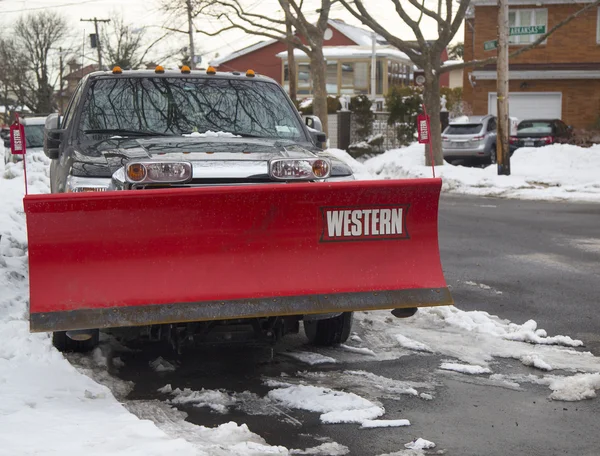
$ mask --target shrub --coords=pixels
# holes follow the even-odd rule
[[[422,88],[403,86],[394,86],[388,92],[385,98],[387,108],[390,114],[388,118],[388,124],[396,126],[397,138],[401,146],[408,145],[414,142],[417,130],[416,119],[418,114],[422,113]]]
[[[357,95],[359,96],[352,97],[349,104],[349,108],[352,112],[357,126],[356,133],[360,139],[365,139],[372,134],[374,116],[371,110],[372,104],[371,100],[365,95]]]

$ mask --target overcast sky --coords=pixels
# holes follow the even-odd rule
[[[45,9],[53,10],[64,14],[72,28],[72,42],[82,43],[84,37],[93,32],[93,23],[81,22],[80,19],[99,18],[109,18],[114,12],[122,14],[127,22],[139,27],[145,27],[147,38],[159,36],[162,32],[160,28],[167,21],[169,27],[186,28],[185,18],[167,18],[159,8],[159,0],[23,0],[0,0],[0,20],[5,34],[13,21],[25,12],[33,12]],[[217,51],[222,56],[265,38],[249,37],[242,32],[230,32],[217,37],[208,37],[198,33],[195,37],[196,48],[201,50],[205,55],[203,63],[213,58]],[[409,28],[403,24],[394,10],[390,0],[367,0],[367,4],[373,16],[390,31],[405,39],[415,38]],[[185,45],[186,36],[182,34],[174,34],[157,49],[158,59],[170,60],[166,57],[175,49]],[[277,0],[246,0],[245,4],[251,5],[253,12],[269,13],[280,10]],[[330,17],[342,19],[355,25],[361,24],[338,4],[333,8]],[[214,31],[218,29],[218,25],[212,22],[203,21],[199,19],[195,23],[196,28]],[[435,24],[423,20],[423,33],[428,37],[435,37],[436,28]],[[453,41],[463,41],[463,32],[462,27]],[[93,56],[94,51],[88,48],[90,43],[86,41],[86,55]],[[317,0],[308,0],[306,4],[319,4]]]

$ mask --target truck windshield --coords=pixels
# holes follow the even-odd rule
[[[228,132],[243,136],[305,140],[304,130],[280,87],[275,84],[253,80],[190,78],[149,78],[125,78],[101,79],[94,81],[87,92],[79,125],[79,135],[83,138],[95,138],[104,131],[108,134],[116,134],[120,131],[150,135],[154,132],[158,135],[180,135],[195,132]]]

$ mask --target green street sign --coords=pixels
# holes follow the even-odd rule
[[[537,26],[529,26],[509,27],[509,36],[527,35],[531,35],[542,34],[546,33],[546,25],[541,25]]]
[[[546,33],[546,25],[541,25],[539,26],[531,26],[509,27],[509,36],[530,35],[540,35]],[[484,51],[490,51],[496,49],[498,46],[498,40],[492,40],[484,42]]]
[[[484,50],[487,51],[493,50],[497,48],[498,46],[498,41],[496,40],[490,40],[492,41],[488,41],[484,42]]]

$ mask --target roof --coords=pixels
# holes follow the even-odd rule
[[[341,33],[360,46],[372,46],[372,38],[373,32],[353,25],[348,24],[341,20],[337,19],[329,19],[328,24],[336,29]],[[379,44],[387,44],[387,41],[380,35],[376,33],[376,39]]]
[[[345,58],[353,57],[354,58],[370,58],[372,55],[372,46],[332,46],[332,47],[323,47],[323,54],[326,59]],[[412,65],[412,63],[406,54],[393,47],[388,46],[382,47],[376,48],[376,57],[388,57],[405,62],[407,64]],[[294,49],[294,56],[300,59],[307,59],[308,57],[301,49]],[[277,53],[277,57],[286,60],[287,58],[287,51]]]
[[[332,27],[360,46],[372,46],[372,31],[348,24],[341,20],[337,19],[328,19],[328,25]],[[209,65],[217,66],[253,52],[278,42],[275,38],[268,40],[262,41],[246,47],[225,56],[211,60]],[[387,44],[384,38],[380,35],[376,35],[378,44]]]
[[[268,40],[259,42],[241,49],[225,56],[211,60],[209,64],[213,66],[218,66],[224,63],[255,51],[277,42],[279,40],[272,39]]]

